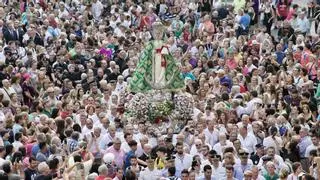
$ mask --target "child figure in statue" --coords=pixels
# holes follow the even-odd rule
[[[162,39],[165,31],[165,28],[161,22],[157,21],[152,25],[153,30],[153,34],[154,40],[148,43],[143,51],[136,69],[130,82],[130,92],[146,92],[152,90],[159,90],[176,91],[180,89],[184,88],[184,81],[182,77],[178,66],[173,57],[170,53],[168,48]]]

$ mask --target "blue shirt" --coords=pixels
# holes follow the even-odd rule
[[[245,15],[241,16],[239,23],[240,24],[242,28],[247,29],[249,27],[250,23],[250,16],[247,14],[243,14]]]
[[[277,58],[277,62],[280,64],[282,64],[284,57],[286,56],[285,53],[280,51],[281,52],[277,52],[275,53]]]
[[[237,180],[242,180],[244,175],[240,167],[234,167],[234,178],[239,179]]]
[[[305,137],[303,137],[298,145],[299,149],[299,153],[301,158],[304,158],[305,157],[305,153],[308,146],[312,144],[311,138],[307,136]]]
[[[130,160],[132,156],[135,156],[135,152],[131,150],[127,153],[125,160],[125,165],[124,169],[127,169],[130,165],[131,167],[131,163]]]
[[[229,77],[225,76],[224,75],[221,79],[220,77],[220,84],[227,83],[228,85],[228,89],[231,89],[232,85],[232,81]]]
[[[36,157],[36,156],[40,149],[39,146],[39,144],[37,144],[33,146],[32,149],[32,156],[35,157]]]
[[[32,156],[35,157],[36,157],[39,151],[40,151],[39,144],[37,144],[33,146],[31,152],[32,150]],[[48,157],[49,157],[49,153],[50,154],[48,150],[46,154],[44,154]]]

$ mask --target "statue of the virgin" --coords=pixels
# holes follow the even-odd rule
[[[170,54],[169,49],[165,44],[163,40],[165,29],[164,25],[161,22],[157,21],[152,24],[153,36],[154,40],[148,43],[142,53],[136,69],[130,82],[130,92],[146,92],[152,90],[161,90],[176,91],[184,87],[184,82],[181,73],[177,64],[172,55]]]

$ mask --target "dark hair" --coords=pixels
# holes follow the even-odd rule
[[[251,96],[255,97],[259,96],[258,95],[257,91],[254,90],[250,92]]]
[[[64,133],[66,137],[70,137],[72,135],[73,131],[73,129],[66,129],[64,132]]]
[[[166,152],[167,154],[167,150],[166,147],[158,147],[157,150],[157,152],[161,152],[165,154]]]
[[[133,140],[128,143],[129,147],[136,146],[137,146],[137,142],[134,140]]]
[[[188,174],[189,176],[189,171],[187,169],[183,169],[181,172],[181,174]]]
[[[57,169],[58,167],[59,161],[55,156],[53,159],[48,162],[48,165],[51,170],[53,169]]]
[[[81,133],[81,126],[80,125],[76,123],[76,124],[73,125],[73,130],[78,132]]]
[[[82,161],[82,157],[81,156],[77,154],[77,155],[74,156],[74,162],[81,162]]]
[[[16,115],[15,116],[15,123],[19,123],[19,121],[23,119],[23,116],[20,114]]]
[[[134,155],[129,158],[131,159],[137,159],[137,156]]]
[[[225,168],[229,170],[230,170],[234,171],[234,167],[231,165],[227,165]]]
[[[176,144],[176,148],[178,146],[183,146],[183,143],[179,142],[177,142]]]
[[[90,173],[98,173],[98,169],[102,163],[102,161],[101,157],[95,157],[92,164],[90,171]]]
[[[0,153],[1,153],[7,149],[3,146],[0,146]]]
[[[304,92],[303,91],[302,96],[308,99],[311,97],[310,93],[308,92]]]
[[[229,100],[229,95],[227,93],[223,93],[221,96],[221,98],[224,102],[225,101]]]
[[[136,174],[131,170],[127,170],[125,173],[125,179],[128,180],[136,180]]]
[[[23,157],[22,159],[22,153],[20,151],[16,151],[18,152],[15,152],[12,156],[11,162],[13,163],[16,162],[22,161]]]
[[[292,169],[294,173],[295,173],[297,169],[301,166],[301,163],[299,162],[294,162],[292,165]]]
[[[33,161],[37,161],[35,157],[33,156],[32,155],[29,159],[29,163],[31,163]]]
[[[21,132],[17,132],[15,135],[15,137],[14,137],[16,141],[20,141],[18,140],[22,137],[22,133]]]
[[[60,137],[63,133],[64,135],[65,125],[65,121],[63,120],[59,120],[61,119],[55,121],[57,128],[57,133],[61,134],[60,135]]]
[[[12,153],[13,152],[13,148],[14,148],[12,144],[8,144],[10,145],[5,146],[6,152],[6,156]]]
[[[18,151],[21,152],[21,153],[23,157],[26,156],[26,150],[25,146],[22,146],[18,148]]]
[[[169,175],[171,176],[175,175],[176,171],[176,169],[173,165],[173,167],[169,167],[168,170]]]
[[[9,174],[11,171],[11,167],[10,163],[7,163],[7,162],[2,165],[2,170],[7,174]]]
[[[125,139],[132,134],[130,133],[125,133],[124,136]]]
[[[39,145],[39,149],[42,150],[45,146],[46,148],[46,142],[40,142]]]
[[[205,165],[204,168],[204,172],[206,172],[208,170],[212,170],[212,167],[209,165]]]

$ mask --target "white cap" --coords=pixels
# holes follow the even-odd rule
[[[115,158],[115,157],[112,153],[108,153],[104,155],[103,158],[104,163],[109,164],[113,162]]]

